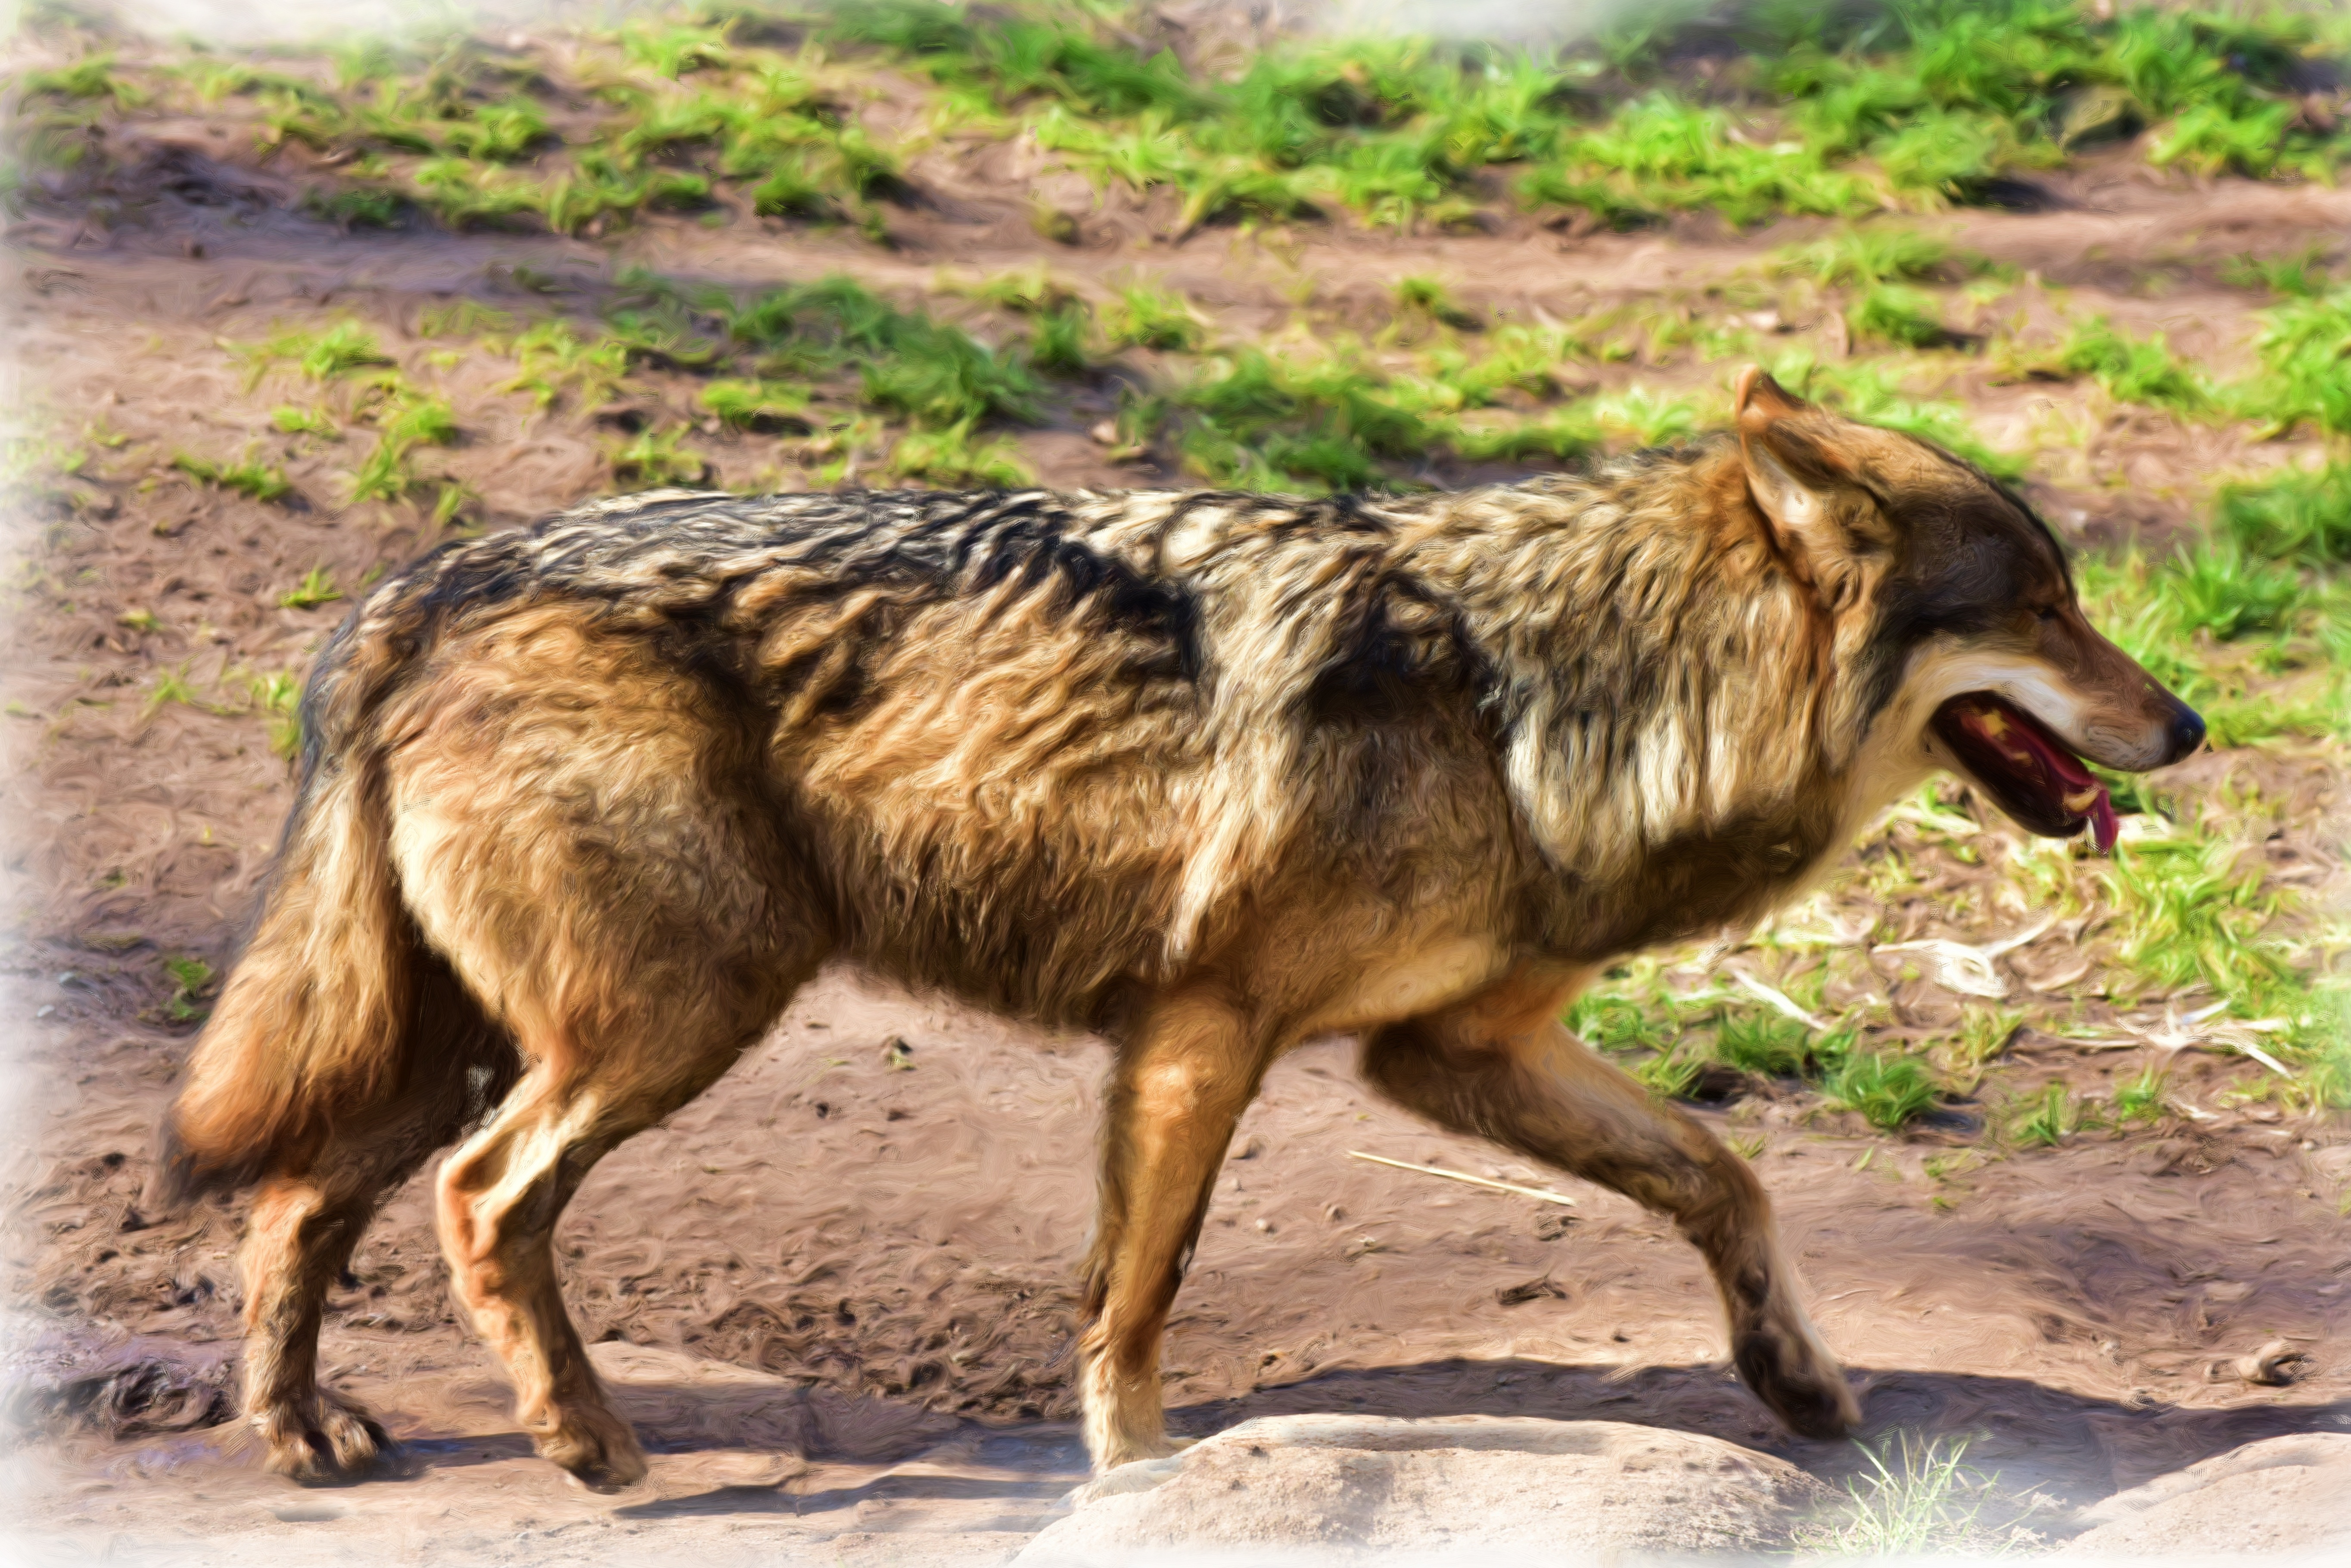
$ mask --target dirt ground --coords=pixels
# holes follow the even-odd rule
[[[319,566],[348,585],[417,548],[426,526],[414,508],[330,506],[322,454],[288,446],[297,502],[267,507],[153,473],[155,452],[240,440],[270,402],[216,346],[356,312],[406,359],[427,351],[397,324],[460,297],[505,305],[635,262],[704,280],[764,285],[844,269],[882,291],[929,288],[941,267],[982,273],[1037,257],[1011,157],[917,171],[940,200],[893,218],[894,249],[827,234],[656,224],[610,243],[419,232],[357,238],[284,214],[267,176],[213,160],[204,126],[181,126],[122,159],[137,219],[110,228],[38,210],[14,227],[9,319],[23,404],[151,455],[142,470],[100,459],[17,524],[6,692],[5,1016],[22,1107],[3,1170],[16,1416],[43,1435],[12,1458],[23,1561],[553,1563],[812,1554],[848,1563],[1000,1561],[1080,1479],[1069,1358],[1102,1051],[831,974],[720,1086],[596,1170],[559,1233],[569,1301],[657,1455],[645,1488],[596,1499],[528,1454],[482,1349],[455,1323],[420,1179],[388,1206],[332,1303],[323,1364],[406,1444],[402,1468],[354,1485],[308,1491],[259,1474],[227,1418],[236,1303],[235,1207],[141,1214],[150,1139],[193,1030],[173,1019],[167,956],[228,961],[290,794],[256,715],[145,700],[161,670],[298,672],[345,606],[282,607],[282,589]],[[2066,1510],[2259,1437],[2351,1427],[2351,1249],[2337,1199],[2351,1174],[2351,1130],[2254,1105],[1928,1175],[1962,1132],[1884,1135],[1767,1096],[1699,1113],[1750,1141],[1832,1343],[1862,1379],[1870,1433],[1954,1437],[2055,1535]],[[1642,1421],[1721,1436],[1840,1479],[1861,1462],[1851,1446],[1792,1442],[1730,1376],[1715,1302],[1694,1252],[1623,1198],[1561,1178],[1573,1209],[1349,1159],[1353,1150],[1548,1186],[1556,1179],[1426,1128],[1369,1096],[1338,1040],[1286,1060],[1245,1123],[1175,1316],[1166,1363],[1174,1427],[1194,1435],[1280,1411],[1524,1414]],[[1802,229],[1563,237],[1531,225],[1458,238],[1208,232],[1172,247],[1113,210],[1050,264],[1076,277],[1148,276],[1196,296],[1229,330],[1271,326],[1300,298],[1381,308],[1395,277],[1436,272],[1472,303],[1572,310],[1704,288]],[[2217,358],[2242,340],[2248,298],[2214,280],[2219,256],[2334,238],[2351,222],[2351,193],[2150,183],[2118,162],[2066,175],[2050,211],[1955,216],[1958,242],[2071,287],[2075,305]],[[2225,432],[2105,416],[2034,491],[2053,519],[2086,541],[2161,538],[2184,524],[2210,471],[2269,461]],[[530,412],[483,383],[449,463],[501,527],[601,488],[610,426]],[[2285,746],[2199,763],[2187,788],[2248,768],[2305,824],[2275,854],[2338,876],[2342,797],[2328,760]],[[1047,483],[1145,485],[1163,476],[1108,461],[1082,395],[1060,425],[1020,437]],[[2100,1082],[2140,1060],[2028,1034],[2012,1049],[2022,1082]],[[1961,386],[1989,435],[2073,390],[1997,386]],[[2249,1386],[2233,1360],[2281,1338],[2310,1359],[2290,1386]],[[2181,1095],[2201,1105],[2236,1064],[2189,1051],[2173,1062]],[[772,459],[748,436],[719,447],[718,483],[755,483]],[[2009,961],[2026,978],[2063,968],[2063,935]],[[2017,923],[1986,909],[1977,941]]]

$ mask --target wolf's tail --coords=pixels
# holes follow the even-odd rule
[[[427,948],[408,909],[392,856],[388,761],[376,731],[377,710],[425,647],[431,571],[419,569],[383,587],[337,632],[313,668],[301,706],[302,779],[255,928],[186,1066],[183,1086],[163,1125],[152,1200],[164,1204],[204,1191],[239,1187],[265,1175],[306,1173],[336,1150],[381,1140],[394,1124],[464,1100],[467,1071],[489,1047],[487,1022]]]
[[[314,752],[256,929],[187,1064],[183,1086],[164,1126],[159,1197],[166,1202],[205,1190],[240,1186],[266,1172],[304,1169],[323,1151],[337,1126],[358,1129],[378,1110],[401,1096],[416,1064],[407,1061],[417,941],[389,853],[389,829],[378,768],[363,756],[338,758]]]

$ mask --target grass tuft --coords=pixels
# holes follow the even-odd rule
[[[1136,284],[1121,289],[1101,316],[1107,340],[1113,349],[1134,347],[1170,352],[1195,352],[1206,344],[1208,328],[1192,304],[1179,295]]]
[[[279,596],[278,602],[283,608],[309,609],[342,599],[343,595],[334,583],[332,576],[322,567],[313,567],[296,586]]]
[[[2224,486],[2219,501],[2219,518],[2227,534],[2251,550],[2273,559],[2321,563],[2351,559],[2351,462],[2337,461],[2315,472],[2294,471],[2263,483]]]
[[[2065,340],[2044,352],[2011,354],[2011,364],[2016,374],[2066,381],[2089,376],[2114,399],[2193,415],[2210,411],[2216,405],[2214,392],[2202,375],[2173,354],[2160,332],[2147,340],[2133,340],[2115,328],[2107,318],[2099,317],[2072,325]]]
[[[270,751],[289,761],[299,754],[304,736],[299,706],[300,690],[298,678],[289,673],[281,672],[266,675],[252,676],[249,683],[255,706],[266,718]]]
[[[2242,847],[2223,838],[2184,833],[2121,845],[2100,871],[2113,910],[2116,956],[2140,977],[2168,993],[2199,982],[2257,1014],[2262,999],[2290,973],[2276,941],[2265,930],[2281,907],[2279,894],[2265,893],[2259,862],[2246,865]]]
[[[1981,265],[1953,251],[1947,240],[1914,228],[1888,225],[1849,225],[1821,240],[1783,249],[1770,257],[1771,268],[1782,276],[1803,276],[1825,287],[1869,287],[1886,283],[1928,280],[1953,281]]]
[[[1459,303],[1439,278],[1416,275],[1399,279],[1392,289],[1398,312],[1422,318],[1460,330],[1476,330],[1484,324],[1478,315]]]
[[[177,452],[171,460],[171,466],[201,481],[264,502],[280,501],[294,489],[283,468],[248,457],[235,463],[216,462]]]
[[[2204,631],[2223,642],[2284,627],[2305,595],[2296,572],[2262,560],[2235,544],[2207,541],[2192,549],[2184,546],[2154,581],[2157,593],[2170,603],[2179,632],[2189,635]]]
[[[305,409],[291,405],[279,405],[271,411],[272,424],[285,434],[309,434],[328,439],[340,438],[340,428],[326,410],[319,408]]]
[[[2162,1120],[2168,1113],[2165,1103],[2168,1076],[2150,1064],[2136,1077],[2117,1083],[2113,1099],[2113,1118],[2119,1126]]]
[[[707,459],[684,444],[692,428],[682,423],[664,427],[649,426],[622,441],[609,444],[607,454],[616,483],[632,489],[698,485],[708,476],[710,466]]]
[[[2056,1146],[2085,1127],[2094,1124],[2094,1116],[2086,1103],[2072,1095],[2064,1082],[2052,1082],[2041,1095],[2030,1101],[2012,1124],[2011,1134],[2020,1147]]]
[[[1875,1448],[1855,1444],[1869,1468],[1867,1473],[1846,1483],[1846,1495],[1835,1513],[1799,1527],[1794,1544],[1808,1552],[1871,1558],[1910,1558],[1930,1554],[2000,1552],[2019,1542],[2024,1532],[2012,1526],[2002,1531],[1984,1525],[1981,1514],[1997,1478],[1984,1478],[1963,1465],[1968,1441],[1920,1437],[1906,1432]]]
[[[1733,1013],[1724,1019],[1714,1039],[1714,1054],[1721,1061],[1743,1071],[1771,1076],[1788,1077],[1801,1075],[1812,1060],[1811,1031],[1802,1024],[1774,1012],[1756,1009]]]
[[[1871,1051],[1856,1051],[1838,1060],[1823,1082],[1823,1092],[1832,1108],[1857,1112],[1873,1126],[1890,1131],[1900,1129],[1932,1108],[1940,1095],[1939,1086],[1931,1072],[1915,1058]]]
[[[172,1022],[183,1024],[199,1021],[207,1016],[210,1009],[200,1005],[201,998],[212,986],[216,977],[212,966],[198,956],[182,956],[165,958],[164,968],[174,988],[163,1005],[163,1015]]]

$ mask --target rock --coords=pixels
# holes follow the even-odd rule
[[[1611,1558],[1625,1552],[1692,1552],[1757,1546],[1783,1537],[1793,1509],[1826,1496],[1823,1485],[1784,1461],[1709,1437],[1613,1422],[1472,1416],[1410,1419],[1311,1415],[1251,1419],[1168,1458],[1120,1467],[1071,1495],[1074,1512],[1048,1527],[1015,1561],[1024,1568],[1122,1563],[1143,1552],[1249,1550],[1249,1562],[1311,1551],[1319,1562],[1388,1553],[1517,1551],[1540,1553],[1546,1563]]]
[[[2092,1527],[2065,1544],[2061,1555],[2095,1560],[2160,1558],[2182,1562],[2251,1557],[2351,1551],[2351,1434],[2307,1432],[2248,1444],[2115,1495],[2077,1515],[2077,1521]]]

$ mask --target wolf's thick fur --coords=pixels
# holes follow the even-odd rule
[[[604,1400],[559,1297],[548,1242],[560,1208],[597,1157],[705,1089],[768,1030],[804,979],[836,957],[1028,1019],[1100,1030],[1116,1044],[1081,1361],[1088,1441],[1100,1465],[1162,1451],[1158,1337],[1232,1127],[1271,1060],[1311,1035],[1357,1032],[1372,1082],[1429,1117],[1616,1187],[1676,1218],[1714,1267],[1749,1384],[1798,1430],[1834,1434],[1855,1419],[1854,1398],[1799,1308],[1761,1190],[1743,1162],[1565,1035],[1556,1019],[1583,977],[1621,953],[1756,920],[1938,760],[1927,717],[1960,690],[2034,690],[2032,711],[2077,749],[2126,767],[2166,759],[2175,702],[2083,623],[2054,544],[2017,501],[1948,454],[1809,409],[1750,373],[1737,437],[1614,461],[1584,475],[1449,494],[1307,501],[1224,493],[655,495],[588,506],[531,528],[445,549],[374,591],[323,653],[306,697],[304,783],[258,928],[197,1051],[169,1134],[183,1186],[262,1181],[249,1229],[247,1408],[280,1469],[304,1475],[364,1461],[382,1434],[314,1381],[321,1298],[385,1188],[486,1116],[439,1173],[439,1217],[457,1291],[515,1375],[524,1421],[550,1458],[599,1484],[643,1475],[638,1446]]]

